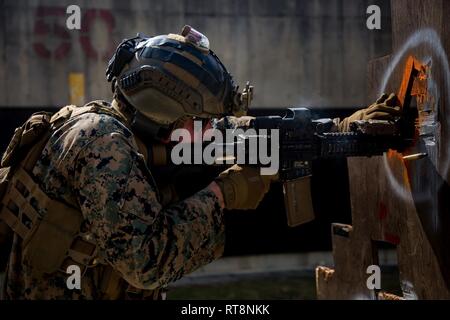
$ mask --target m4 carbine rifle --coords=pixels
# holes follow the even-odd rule
[[[267,139],[267,143],[270,143],[272,129],[278,130],[279,179],[283,184],[283,189],[289,226],[296,226],[314,219],[310,190],[311,164],[314,159],[331,159],[364,156],[368,157],[381,155],[390,149],[401,152],[411,144],[414,133],[414,126],[406,115],[394,121],[380,120],[358,120],[351,123],[349,132],[335,132],[333,119],[313,119],[310,110],[306,108],[288,108],[285,117],[269,116],[257,117],[251,120],[250,127],[258,132],[263,128],[265,135],[257,135],[258,139]],[[236,145],[249,143],[250,136],[243,136],[241,141],[237,141]],[[244,150],[250,150],[247,146]]]
[[[310,190],[311,162],[315,159],[340,158],[363,156],[369,157],[381,155],[390,149],[403,153],[412,146],[416,136],[416,122],[418,110],[410,106],[413,96],[421,95],[423,90],[426,86],[427,77],[424,67],[411,55],[407,60],[400,88],[398,94],[398,98],[402,111],[402,115],[394,121],[378,120],[360,120],[350,123],[350,132],[334,132],[332,119],[323,119],[313,120],[309,108],[290,108],[284,117],[277,116],[259,117],[252,120],[250,126],[257,130],[264,129],[270,130],[279,129],[279,177],[283,184],[285,203],[289,226],[295,226],[309,221],[314,218]],[[419,153],[403,157],[409,160],[425,157],[426,153]]]

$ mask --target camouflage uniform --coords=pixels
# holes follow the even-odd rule
[[[144,289],[160,288],[222,255],[224,246],[224,236],[223,213],[216,195],[206,188],[184,200],[163,207],[160,203],[156,184],[130,130],[114,117],[105,114],[85,113],[71,119],[53,133],[34,169],[33,174],[43,190],[51,197],[80,207],[84,218],[83,227],[95,239],[101,264],[88,269],[81,279],[81,290],[68,290],[66,284],[67,274],[58,272],[38,278],[33,276],[33,266],[24,264],[21,260],[21,239],[15,234],[5,282],[4,294],[7,299],[99,299],[98,281],[105,264],[109,264],[128,283],[137,288]]]

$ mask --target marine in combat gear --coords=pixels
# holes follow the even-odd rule
[[[182,192],[171,185],[154,164],[164,157],[156,146],[149,148],[148,140],[155,146],[164,144],[171,130],[184,126],[194,117],[203,119],[245,115],[252,96],[252,88],[248,86],[240,92],[223,64],[209,48],[208,38],[186,25],[181,33],[147,38],[139,36],[123,41],[108,65],[107,78],[112,84],[113,102],[94,101],[82,107],[66,106],[55,114],[36,113],[22,126],[17,129],[2,159],[0,171],[0,229],[2,245],[9,247],[10,255],[5,266],[5,279],[1,294],[3,299],[161,299],[163,290],[169,283],[220,257],[224,248],[224,209],[255,209],[276,177],[260,175],[258,168],[233,166],[194,192]],[[398,111],[386,95],[375,104],[353,116],[358,119],[373,115],[386,117]],[[82,274],[80,290],[68,289],[66,268],[71,265],[79,266]],[[245,125],[246,118],[228,117],[217,124]],[[336,124],[336,128],[344,130],[350,118]]]

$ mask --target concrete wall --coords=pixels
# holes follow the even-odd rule
[[[80,102],[101,98],[110,99],[109,86],[104,79],[104,71],[108,60],[120,40],[142,31],[146,36],[179,31],[184,24],[190,24],[208,36],[213,50],[220,56],[241,85],[249,78],[256,87],[255,107],[278,107],[296,105],[346,106],[361,105],[365,103],[365,93],[366,67],[368,60],[391,51],[389,10],[389,1],[296,0],[213,0],[125,1],[117,0],[85,1],[64,0],[58,1],[43,0],[13,1],[7,0],[0,3],[0,106],[23,107],[60,106],[69,103],[72,89],[72,96]],[[366,7],[375,3],[382,7],[382,31],[369,31],[366,27]],[[65,11],[69,4],[79,4],[82,14],[82,30],[69,30],[65,28],[67,15]]]

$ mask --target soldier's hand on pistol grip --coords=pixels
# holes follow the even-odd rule
[[[393,92],[389,95],[383,93],[376,101],[375,103],[364,109],[359,110],[350,116],[346,118],[339,122],[338,127],[338,132],[348,132],[350,129],[350,123],[356,120],[393,120],[395,116],[401,116],[401,110],[397,96]]]
[[[277,179],[278,175],[260,175],[260,168],[256,167],[234,165],[234,166],[221,173],[215,181],[219,186],[222,192],[226,209],[239,209],[244,210],[251,209],[255,210],[270,188],[271,182]]]

